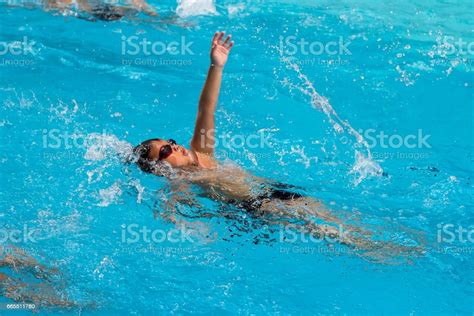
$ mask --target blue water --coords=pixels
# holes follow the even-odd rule
[[[21,247],[44,264],[59,268],[67,285],[61,291],[82,307],[69,310],[39,307],[42,314],[81,313],[85,315],[128,314],[301,314],[324,315],[473,315],[473,237],[466,238],[473,228],[473,51],[467,45],[474,42],[471,1],[396,1],[385,4],[372,1],[223,1],[213,2],[184,0],[154,2],[163,20],[144,17],[116,22],[93,22],[36,10],[1,5],[0,52],[33,41],[32,50],[16,56],[9,51],[0,55],[1,199],[0,216],[2,233],[26,227],[35,231],[36,240],[2,240],[3,244]],[[235,44],[225,71],[216,120],[220,137],[264,135],[271,140],[263,146],[219,146],[217,152],[223,161],[231,160],[256,175],[304,187],[306,191],[332,209],[358,215],[361,221],[381,232],[392,232],[392,240],[422,239],[426,254],[397,264],[377,262],[318,243],[279,241],[279,232],[251,222],[242,211],[233,218],[187,218],[205,231],[198,242],[123,242],[124,226],[133,225],[168,231],[174,228],[158,215],[164,208],[158,203],[168,198],[167,179],[147,175],[122,161],[133,145],[152,137],[172,138],[187,145],[193,131],[197,102],[209,61],[209,41],[216,29],[232,33]],[[132,48],[124,40],[134,37],[160,43],[189,42],[191,52],[133,55],[123,51]],[[313,43],[349,42],[346,50],[317,52],[317,44],[309,55],[284,43],[288,38]],[[465,229],[464,237],[439,239],[443,225]],[[214,201],[200,200],[207,210],[218,215],[221,210]],[[382,132],[391,138],[391,144],[374,137]],[[450,45],[461,38],[466,46]],[[184,208],[183,213],[193,214],[196,210]],[[399,146],[398,139],[411,139]]]

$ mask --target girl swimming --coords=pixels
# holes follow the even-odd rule
[[[226,37],[224,32],[216,32],[211,42],[210,61],[207,77],[200,97],[195,126],[189,149],[179,144],[174,140],[157,138],[146,140],[134,148],[135,163],[145,172],[169,178],[173,194],[167,204],[170,210],[175,210],[176,203],[194,203],[188,186],[197,185],[204,195],[218,202],[230,204],[246,210],[250,215],[265,219],[268,223],[290,225],[287,218],[297,218],[301,224],[297,228],[319,237],[329,237],[354,248],[363,249],[367,253],[376,248],[395,249],[410,252],[419,250],[419,248],[404,247],[386,242],[376,242],[371,239],[373,232],[347,223],[323,206],[319,201],[305,195],[298,188],[254,176],[236,166],[219,164],[214,155],[215,139],[215,113],[224,69],[230,52],[234,44],[230,35]],[[166,218],[177,222],[175,214],[167,214]],[[323,220],[325,224],[316,224],[315,219]]]

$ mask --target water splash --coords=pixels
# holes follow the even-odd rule
[[[88,182],[89,184],[101,181],[105,171],[112,166],[120,165],[124,162],[129,161],[132,154],[132,145],[126,141],[118,139],[117,135],[104,133],[91,133],[84,136],[86,140],[85,144],[86,148],[86,151],[83,158],[88,161],[90,165],[95,166],[95,169],[87,171]]]
[[[87,150],[84,157],[87,160],[103,160],[109,157],[114,156],[118,156],[126,159],[129,155],[130,157],[133,146],[126,141],[121,140],[116,136],[112,134],[100,133],[91,133],[86,137]]]
[[[318,93],[309,79],[301,70],[299,66],[288,57],[282,55],[281,59],[288,68],[296,72],[298,78],[302,84],[294,84],[287,78],[283,80],[283,85],[287,87],[291,90],[296,90],[311,98],[310,102],[312,107],[324,113],[328,119],[334,130],[338,134],[342,134],[346,133],[355,139],[354,147],[355,155],[355,162],[349,174],[355,173],[359,176],[354,180],[354,185],[358,185],[363,179],[373,176],[382,176],[383,170],[378,163],[373,160],[369,145],[362,135],[353,128],[347,120],[342,120],[330,104],[327,98],[323,97]]]
[[[374,161],[368,157],[365,156],[356,150],[355,153],[355,162],[349,174],[356,174],[359,176],[353,181],[356,186],[362,182],[362,180],[371,176],[380,176],[383,172],[382,168]]]
[[[80,105],[76,100],[72,99],[70,103],[62,100],[53,101],[49,101],[50,105],[49,110],[50,114],[49,118],[48,118],[50,122],[57,121],[62,121],[67,125],[75,123],[76,118],[78,114],[83,114],[86,108],[86,104]]]
[[[119,198],[121,197],[123,192],[119,182],[115,182],[112,186],[108,187],[109,188],[99,190],[99,195],[100,203],[97,205],[101,207],[106,207],[110,205],[111,204],[117,203]]]
[[[14,88],[0,88],[0,90],[8,94],[13,94],[7,97],[6,97],[2,104],[7,108],[19,107],[21,109],[29,109],[38,104],[39,102],[34,91],[28,91],[28,93],[20,92],[20,93]],[[12,99],[12,95],[15,97]]]
[[[176,14],[183,18],[194,16],[205,15],[217,15],[216,7],[213,0],[177,0],[178,6],[176,9]]]

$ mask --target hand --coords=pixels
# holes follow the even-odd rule
[[[227,36],[227,37],[223,43],[222,40],[226,34],[223,32],[216,32],[212,40],[211,53],[210,52],[211,58],[211,63],[215,66],[222,67],[226,64],[229,53],[234,43],[233,41],[230,41],[231,35]]]

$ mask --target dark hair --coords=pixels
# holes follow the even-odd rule
[[[133,149],[133,153],[136,157],[136,163],[142,171],[149,173],[154,173],[155,169],[156,163],[154,160],[150,160],[149,157],[150,152],[151,148],[151,143],[154,141],[160,141],[163,139],[156,138],[154,139],[150,139],[143,142],[138,145]]]

